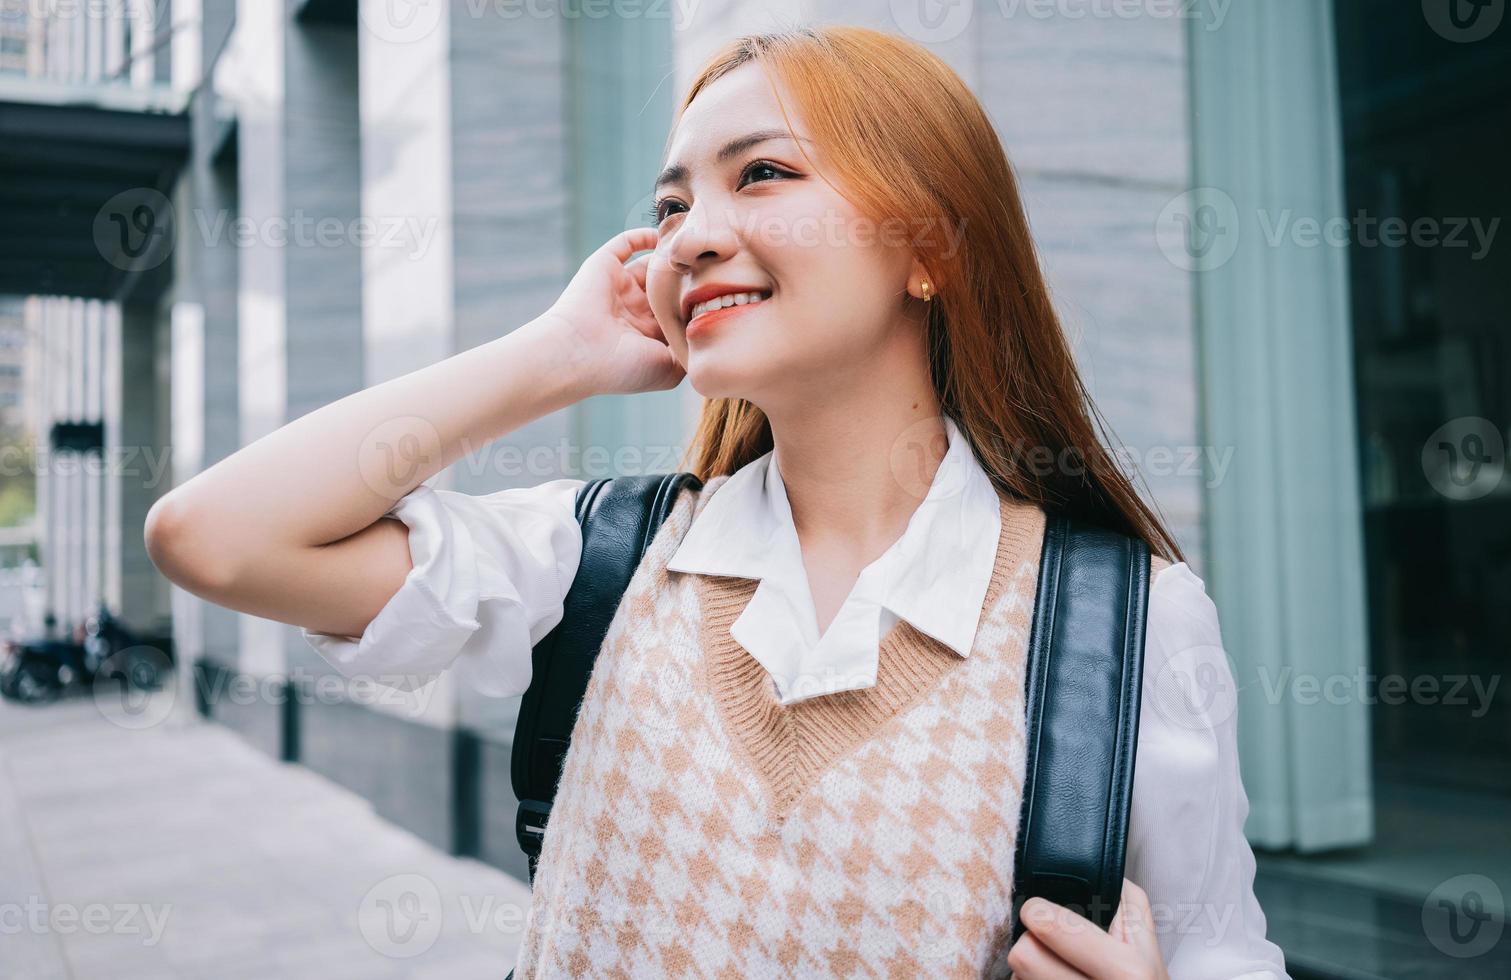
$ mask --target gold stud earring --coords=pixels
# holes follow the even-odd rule
[[[926,303],[931,302],[932,297],[930,284],[928,280],[924,279],[921,283],[922,300]]]

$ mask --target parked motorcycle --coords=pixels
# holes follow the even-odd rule
[[[127,688],[146,691],[159,689],[172,662],[171,637],[144,637],[128,629],[103,605],[67,638],[56,637],[56,618],[50,613],[46,615],[43,636],[17,641],[8,639],[0,656],[0,696],[23,703],[44,703],[55,700],[72,688],[90,688],[98,681],[113,681]]]

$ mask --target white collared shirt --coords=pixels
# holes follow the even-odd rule
[[[995,560],[998,538],[981,530],[1000,527],[1000,499],[953,420],[944,418],[949,446],[924,497],[896,542],[860,572],[852,590],[821,637],[785,488],[773,451],[740,468],[709,501],[667,564],[668,570],[760,579],[752,598],[731,627],[731,635],[769,672],[778,701],[785,705],[822,694],[875,686],[880,640],[900,617],[963,657],[969,656]]]
[[[1279,980],[1286,977],[1283,954],[1266,936],[1266,918],[1252,891],[1256,860],[1242,831],[1249,807],[1238,766],[1235,684],[1222,647],[1216,609],[1201,579],[1182,561],[1159,570],[1150,588],[1143,687],[1125,872],[1149,897],[1171,980]],[[945,419],[950,445],[927,493],[899,540],[865,569],[824,635],[820,636],[784,486],[771,452],[742,467],[711,497],[668,564],[672,570],[757,577],[761,582],[730,633],[768,672],[782,702],[875,684],[879,639],[899,616],[966,657],[993,566],[1000,519],[996,491],[953,422]],[[302,631],[311,646],[343,674],[393,686],[449,668],[484,694],[501,697],[521,695],[530,683],[532,647],[561,621],[563,599],[576,573],[583,547],[573,501],[584,480],[568,478],[481,496],[419,485],[388,512],[408,526],[413,570],[359,639]],[[1204,697],[1194,704],[1184,678],[1201,677]]]

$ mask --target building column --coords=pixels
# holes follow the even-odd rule
[[[173,258],[171,299],[166,315],[166,387],[170,391],[166,443],[172,451],[152,496],[159,496],[232,453],[240,446],[237,292],[239,257],[231,225],[238,218],[234,112],[213,81],[197,87],[188,109],[193,133],[189,157],[172,200],[177,232]],[[241,618],[235,611],[207,601],[171,583],[164,583],[168,593],[180,696],[191,704],[206,670],[233,671],[239,667]],[[173,46],[174,85],[194,89],[202,65],[213,65],[231,27],[236,0],[189,0],[179,15],[197,20]]]
[[[188,313],[180,328],[197,336],[199,354],[193,359],[199,376],[196,401],[198,459],[187,461],[193,473],[226,457],[240,448],[239,291],[240,253],[230,235],[200,235],[200,227],[228,227],[239,215],[239,164],[233,107],[224,100],[214,84],[202,86],[192,106],[194,133],[192,156],[188,171],[194,210],[192,244],[179,246],[193,255],[193,282],[200,311]],[[203,654],[226,666],[235,667],[240,653],[240,613],[190,597],[201,603],[199,641]],[[212,66],[232,26],[237,0],[201,0],[201,25],[198,35],[203,66]]]
[[[284,131],[285,95],[285,16],[283,5],[262,0],[239,0],[233,46],[223,62],[237,68],[236,85],[239,216],[246,231],[239,248],[238,339],[240,445],[248,445],[287,422],[286,290],[285,281],[289,250],[276,240],[286,219]],[[244,614],[240,618],[239,671],[258,677],[280,674],[285,670],[289,628],[274,621]]]
[[[282,160],[284,213],[287,217],[287,244],[283,247],[285,423],[364,388],[362,308],[362,251],[357,235],[361,213],[361,167],[358,116],[358,49],[355,25],[305,22],[297,18],[300,4],[292,4],[284,22],[284,99]],[[330,669],[306,643],[296,627],[284,627],[284,646],[288,668],[321,675]]]
[[[435,4],[398,7],[383,0],[361,0],[360,11],[363,212],[373,223],[378,242],[364,252],[364,303],[368,385],[375,384],[500,337],[545,312],[572,274],[571,141],[568,126],[566,24],[559,16],[532,16],[499,4]],[[570,410],[529,424],[492,447],[478,446],[436,479],[434,484],[473,493],[536,484],[569,473],[570,459],[522,469],[502,448],[555,447],[572,434]]]
[[[164,579],[150,560],[141,534],[122,531],[143,528],[147,510],[167,488],[170,440],[165,434],[167,384],[159,385],[159,357],[165,350],[158,306],[106,306],[107,314],[103,319],[105,359],[107,498],[106,597],[110,606],[128,628],[141,633],[158,633],[168,615]]]
[[[377,384],[503,335],[546,312],[576,268],[571,262],[570,138],[567,120],[566,27],[559,16],[531,16],[498,4],[393,5],[381,0],[360,0],[359,19],[363,215],[374,224],[376,243],[364,251],[363,283],[366,385]],[[514,800],[508,782],[510,741],[519,699],[491,699],[459,686],[445,673],[416,719],[452,741],[410,739],[412,751],[438,753],[429,770],[453,775],[443,799],[481,799],[481,806],[456,805],[450,844],[525,874],[513,831]],[[468,447],[464,457],[429,481],[433,486],[473,493],[538,484],[572,472],[573,461],[556,452],[573,436],[573,409],[532,422],[494,444]],[[399,821],[413,827],[439,816],[414,813]],[[482,814],[486,827],[464,826],[472,813]]]
[[[284,5],[242,1],[237,8],[236,45],[250,56],[240,59],[237,114],[239,251],[238,282],[240,445],[246,445],[302,415],[360,389],[363,383],[359,149],[357,119],[357,48],[353,29],[335,25],[303,23]],[[310,666],[313,655],[295,627],[246,615],[241,622],[241,667],[251,673],[282,673],[292,662]]]
[[[1368,843],[1374,832],[1368,708],[1359,698],[1301,698],[1288,682],[1361,676],[1368,663],[1363,554],[1346,251],[1265,237],[1288,212],[1320,222],[1344,213],[1341,134],[1331,5],[1278,0],[1261,5],[1234,5],[1222,30],[1191,30],[1194,109],[1199,126],[1194,187],[1175,213],[1167,235],[1190,260],[1197,288],[1208,442],[1243,449],[1230,477],[1208,491],[1213,597],[1222,611],[1224,643],[1238,664],[1240,742],[1251,811],[1247,830],[1255,844],[1309,851]]]
[[[186,464],[193,471],[362,386],[361,267],[355,37],[351,27],[305,23],[298,18],[303,5],[237,0],[233,22],[225,0],[205,0],[202,38],[215,83],[197,101],[193,209],[180,223],[195,240],[199,313],[178,318],[186,340],[202,348],[188,372],[202,371],[202,424],[202,459]],[[327,672],[294,625],[205,607],[199,635],[214,666],[254,679],[257,689],[279,693],[249,706],[222,697],[213,713],[270,753],[290,759],[298,754],[297,712],[288,707],[287,678]],[[214,58],[226,30],[233,30],[229,50]]]

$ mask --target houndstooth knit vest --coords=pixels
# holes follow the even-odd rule
[[[759,580],[668,571],[665,567],[692,522],[727,475],[681,495],[635,573],[612,621],[577,718],[539,862],[516,979],[569,977],[976,977],[1006,975],[1017,827],[1025,765],[1023,684],[1045,517],[1039,505],[1002,496],[998,550],[970,656],[963,659],[901,618],[881,642],[876,685],[780,706],[764,669],[729,634]]]

